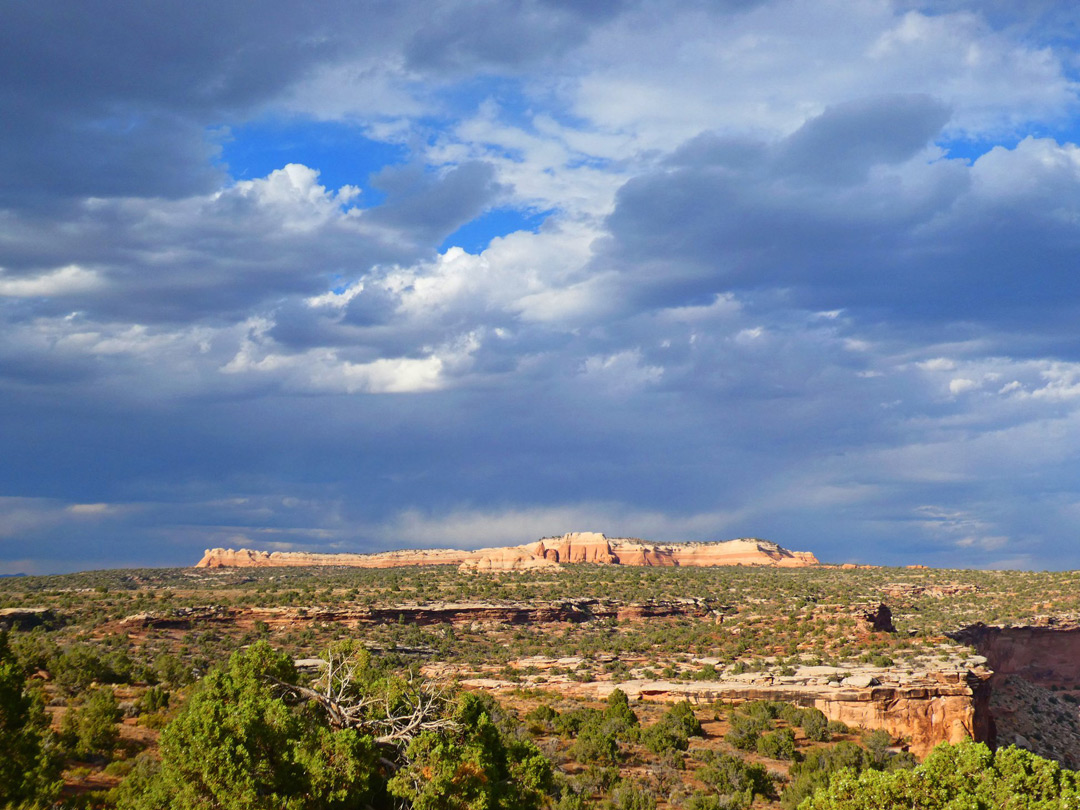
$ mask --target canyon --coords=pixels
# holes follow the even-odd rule
[[[1080,622],[1073,618],[1042,617],[1031,625],[989,625],[978,623],[949,634],[951,638],[976,650],[985,658],[992,673],[990,680],[990,699],[986,708],[995,725],[995,741],[1000,745],[1015,744],[1060,762],[1071,768],[1080,768],[1080,719],[1077,708],[1080,701]]]
[[[401,550],[364,554],[321,554],[301,552],[270,552],[247,549],[207,549],[195,568],[343,566],[375,569],[411,566],[458,566],[461,570],[499,572],[545,569],[558,570],[562,564],[584,563],[633,566],[754,566],[795,567],[815,566],[820,563],[811,552],[790,551],[773,542],[752,538],[713,542],[652,543],[632,538],[609,538],[599,532],[571,532],[556,538],[547,538],[525,545],[487,548],[470,551],[449,549]]]

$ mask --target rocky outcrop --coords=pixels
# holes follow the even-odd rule
[[[696,599],[665,600],[631,603],[592,599],[543,602],[480,602],[404,604],[375,607],[273,607],[269,608],[210,606],[134,614],[122,620],[121,625],[126,628],[190,629],[205,624],[226,624],[248,627],[260,621],[272,628],[284,628],[309,622],[338,623],[351,628],[367,625],[401,623],[422,625],[445,624],[460,625],[524,625],[548,623],[580,623],[604,619],[622,620],[679,616],[707,617],[719,607],[710,600]]]
[[[542,569],[559,570],[560,566],[557,561],[535,554],[523,547],[485,549],[477,552],[459,564],[461,568],[478,571],[520,571]]]
[[[756,700],[779,700],[819,709],[831,720],[837,720],[853,727],[887,730],[894,738],[905,740],[912,753],[921,758],[940,742],[989,741],[994,736],[987,709],[990,672],[984,668],[946,667],[939,671],[908,671],[895,668],[864,668],[846,676],[834,667],[802,667],[792,677],[760,673],[746,673],[709,681],[627,680],[580,683],[570,678],[528,684],[532,687],[603,700],[617,687],[632,700],[645,699],[666,702],[688,701],[699,705],[719,701],[736,704]],[[521,688],[521,683],[488,678],[465,678],[462,685],[493,690]],[[427,669],[435,675],[453,676],[444,665],[433,665]],[[558,660],[559,666],[573,668],[570,659]]]
[[[0,609],[0,630],[29,630],[35,627],[43,626],[53,630],[61,624],[58,618],[50,608],[44,607],[27,607],[25,608],[6,608]]]
[[[206,550],[202,559],[196,564],[196,568],[343,566],[369,568],[386,568],[428,565],[459,565],[477,553],[444,549],[395,551],[367,554],[320,554],[300,552],[271,552],[243,549],[239,550],[216,548]]]
[[[1080,623],[1046,619],[1041,624],[1022,626],[1000,626],[975,624],[948,635],[956,641],[973,647],[988,660],[988,666],[1001,676],[1016,675],[1045,688],[1080,693]]]
[[[728,566],[733,565],[799,567],[819,564],[815,556],[808,552],[792,552],[772,542],[756,539],[742,539],[720,542],[655,544],[635,539],[611,539],[597,532],[574,532],[555,538],[545,538],[535,543],[519,546],[490,548],[473,551],[450,550],[398,551],[369,554],[313,554],[298,552],[270,552],[250,550],[217,549],[207,550],[196,568],[300,566],[344,566],[374,568],[428,565],[456,565],[466,570],[489,571],[515,571],[539,569],[554,569],[563,564],[584,563],[638,566]]]
[[[554,563],[584,563],[619,564],[620,560],[613,551],[612,544],[602,533],[590,532],[573,532],[558,538],[546,538],[527,548],[529,554]]]
[[[882,586],[882,592],[895,599],[912,599],[927,596],[939,599],[957,595],[977,592],[978,588],[974,585],[969,583],[952,583],[930,584],[904,583],[893,583]]]
[[[892,613],[889,607],[882,603],[871,606],[856,612],[857,627],[866,632],[876,632],[895,633],[896,629],[892,620]]]

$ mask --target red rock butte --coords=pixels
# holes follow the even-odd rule
[[[253,567],[343,566],[370,568],[385,568],[426,565],[455,565],[464,570],[487,571],[513,571],[560,568],[562,564],[573,563],[638,566],[735,566],[806,567],[820,564],[811,552],[790,551],[770,541],[748,538],[717,542],[655,543],[629,538],[609,538],[598,532],[572,532],[559,537],[547,538],[520,546],[488,548],[470,551],[445,549],[427,550],[402,550],[368,554],[320,554],[300,552],[271,552],[243,549],[207,549],[196,568]]]

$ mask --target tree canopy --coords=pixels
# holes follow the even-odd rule
[[[58,778],[59,768],[42,700],[27,690],[24,674],[9,646],[6,633],[0,633],[0,807],[41,808],[49,806],[61,787]]]
[[[322,688],[302,686],[289,658],[259,641],[204,677],[176,719],[162,733],[160,766],[145,763],[121,786],[119,810],[193,810],[210,807],[232,810],[334,810],[399,807],[402,799],[417,810],[536,810],[551,786],[551,765],[530,742],[520,740],[496,723],[494,702],[468,693],[451,700],[437,700],[409,680],[378,671],[364,654],[330,655],[335,667],[324,673]]]
[[[799,810],[886,810],[917,807],[921,810],[1066,810],[1080,806],[1080,784],[1077,773],[1062,768],[1056,763],[1015,747],[1006,747],[993,752],[984,744],[967,742],[954,745],[941,744],[931,752],[923,763],[910,770],[881,771],[867,770],[857,774],[849,768],[833,776],[828,786],[816,792],[799,805]]]

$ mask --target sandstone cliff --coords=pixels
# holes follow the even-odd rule
[[[368,554],[319,554],[300,552],[271,552],[243,549],[238,550],[217,548],[206,550],[202,559],[196,564],[196,568],[342,566],[370,568],[386,568],[425,565],[460,565],[477,553],[457,550],[420,550],[396,551]]]
[[[208,549],[196,567],[210,568],[231,567],[314,566],[321,565],[379,568],[422,565],[456,565],[468,570],[495,571],[512,571],[542,568],[555,569],[566,563],[587,563],[638,566],[711,566],[748,565],[798,567],[819,564],[815,556],[808,552],[792,552],[772,542],[755,539],[740,539],[722,542],[656,544],[629,538],[609,538],[597,532],[575,532],[554,538],[545,538],[535,543],[518,546],[489,548],[473,551],[451,550],[398,551],[369,554],[313,554],[298,552],[269,552],[244,549]]]
[[[737,703],[758,700],[781,700],[821,710],[829,720],[838,720],[850,726],[886,730],[895,738],[905,740],[910,751],[921,758],[940,742],[985,741],[993,740],[993,726],[987,708],[990,672],[980,665],[973,668],[946,664],[939,670],[909,671],[905,669],[862,667],[850,676],[833,667],[801,667],[790,677],[761,673],[748,673],[705,681],[679,681],[638,679],[579,682],[568,676],[527,684],[532,688],[603,700],[617,687],[632,700],[675,702],[687,700],[694,704]],[[494,691],[520,689],[523,683],[495,678],[460,678],[463,686]],[[448,664],[430,664],[424,668],[430,675],[445,678],[461,676]],[[551,661],[563,669],[573,669],[582,659],[567,658]],[[532,669],[544,669],[544,662],[537,657],[518,662]]]

